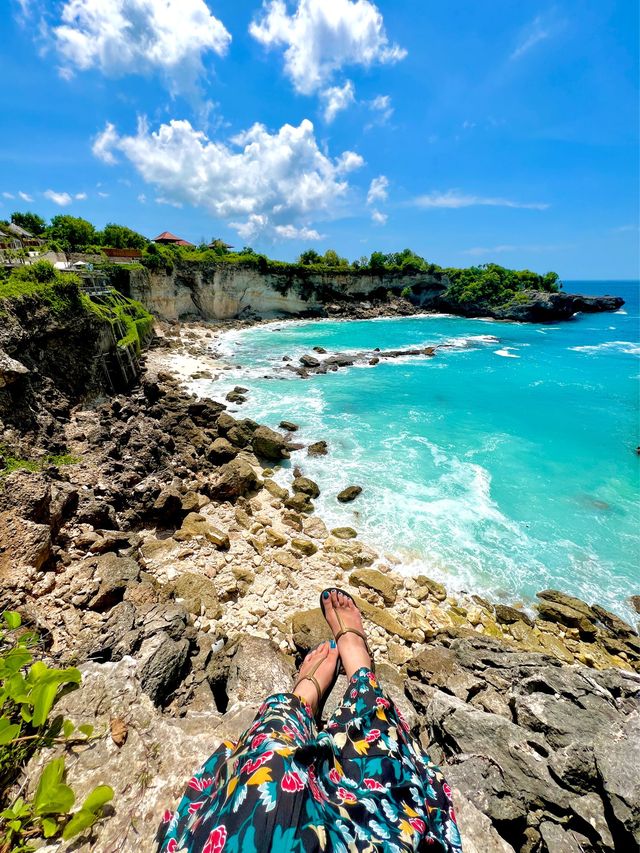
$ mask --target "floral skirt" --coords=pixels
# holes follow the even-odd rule
[[[329,720],[324,731],[318,733],[311,709],[293,694],[274,694],[263,703],[251,728],[236,743],[224,742],[190,781],[176,813],[167,812],[158,833],[158,853],[233,853],[333,851],[339,853],[362,851],[393,853],[424,850],[456,853],[462,849],[448,787],[439,769],[421,752],[399,710],[383,693],[374,674],[364,667],[351,678],[342,704]]]

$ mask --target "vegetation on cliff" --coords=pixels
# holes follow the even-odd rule
[[[162,245],[154,243],[126,226],[109,222],[101,232],[88,220],[68,215],[55,215],[48,224],[35,213],[16,213],[12,214],[12,221],[40,235],[49,249],[101,254],[103,248],[134,249],[141,253],[140,263],[151,272],[173,272],[176,266],[211,265],[250,269],[277,277],[277,289],[285,292],[295,286],[304,298],[307,291],[315,291],[319,298],[335,299],[340,297],[340,285],[323,286],[323,293],[317,293],[317,286],[308,285],[312,278],[350,275],[355,276],[390,276],[399,280],[390,290],[409,299],[417,295],[416,284],[401,279],[423,274],[444,286],[443,298],[451,308],[502,308],[528,299],[527,291],[553,293],[559,290],[558,275],[552,271],[543,275],[529,270],[512,270],[493,263],[463,268],[443,267],[428,261],[410,248],[390,253],[375,251],[351,262],[330,248],[322,255],[312,248],[304,251],[295,262],[284,262],[272,259],[248,246],[234,252],[220,240],[197,246]],[[103,266],[115,288],[122,291],[121,268],[109,262],[105,254]],[[134,334],[130,327],[127,337]]]
[[[153,324],[153,317],[140,303],[130,299],[115,291],[98,296],[90,296],[84,290],[78,277],[72,274],[60,273],[49,261],[41,260],[30,265],[14,269],[4,280],[0,280],[0,314],[13,302],[33,298],[36,302],[47,306],[55,315],[66,315],[77,313],[88,313],[111,325],[118,345],[122,347],[133,345],[138,353],[151,331]]]

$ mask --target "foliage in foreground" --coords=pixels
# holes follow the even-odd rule
[[[80,684],[82,676],[77,668],[56,669],[33,657],[39,638],[32,632],[22,630],[19,613],[8,611],[3,614],[4,630],[0,631],[0,793],[0,853],[16,853],[33,850],[31,842],[43,837],[47,839],[69,839],[91,828],[103,816],[103,808],[113,797],[113,789],[106,785],[98,785],[75,811],[76,795],[67,783],[64,757],[52,759],[42,769],[34,795],[27,796],[23,786],[13,799],[9,800],[8,790],[27,763],[40,749],[62,743],[68,746],[89,741],[93,735],[93,727],[82,725],[77,728],[71,721],[51,714],[60,698]]]

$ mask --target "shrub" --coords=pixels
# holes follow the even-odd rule
[[[52,710],[61,697],[81,683],[81,674],[76,668],[56,669],[35,658],[32,650],[37,647],[38,637],[33,632],[21,631],[21,618],[17,612],[3,612],[4,630],[0,631],[0,792],[0,808],[0,851],[32,851],[31,839],[69,839],[89,828],[102,817],[102,809],[113,797],[113,789],[106,785],[97,786],[84,801],[80,809],[72,812],[76,797],[71,787],[66,784],[65,758],[51,759],[42,769],[34,796],[29,800],[22,791],[13,801],[8,801],[8,786],[14,782],[19,772],[39,749],[59,743],[69,746],[87,742],[93,735],[93,727],[82,725],[77,728],[73,723],[58,716],[51,719]]]

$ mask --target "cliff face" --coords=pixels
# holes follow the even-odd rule
[[[267,272],[227,265],[222,268],[213,264],[179,264],[170,272],[152,272],[145,270],[132,270],[130,278],[130,296],[144,304],[146,308],[166,320],[195,315],[204,319],[231,319],[249,311],[263,316],[289,314],[324,314],[328,303],[334,301],[361,302],[384,295],[388,291],[398,293],[407,286],[420,290],[420,303],[426,306],[434,302],[447,286],[447,280],[426,274],[411,275],[395,273],[376,275],[364,275],[347,272],[340,274],[309,273],[304,275]]]

